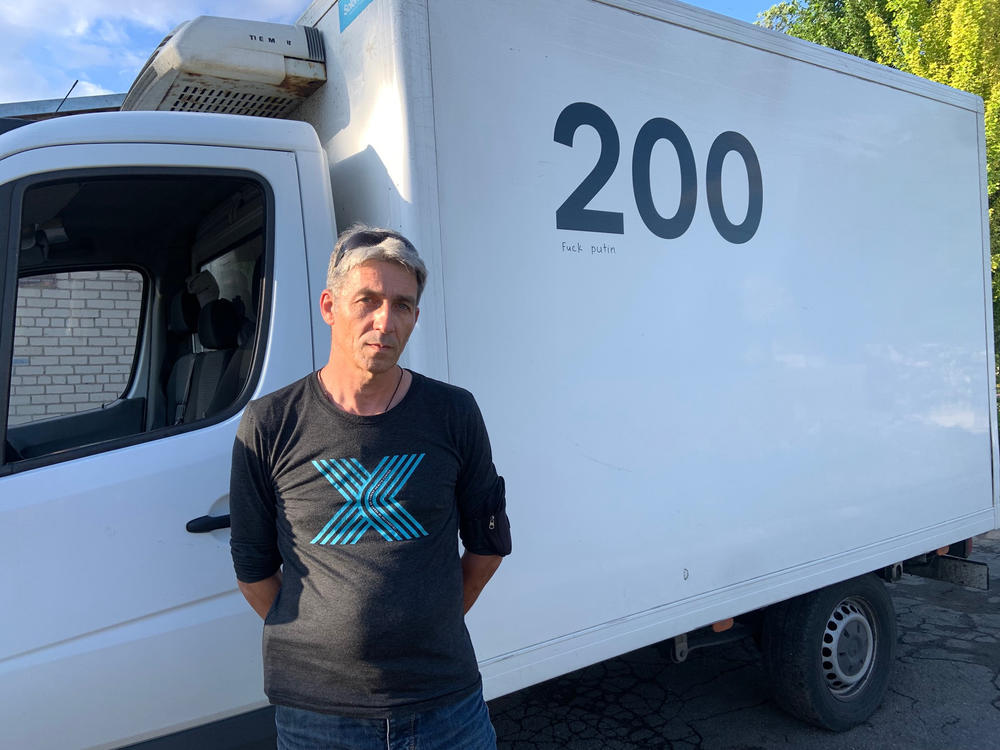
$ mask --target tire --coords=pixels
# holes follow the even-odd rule
[[[833,585],[773,606],[766,610],[761,644],[764,663],[776,701],[784,710],[805,721],[833,731],[844,731],[867,720],[880,705],[886,692],[895,657],[896,623],[892,601],[882,582],[873,573]]]

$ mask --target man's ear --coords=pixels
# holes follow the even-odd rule
[[[334,315],[335,297],[329,289],[324,289],[321,293],[319,301],[319,305],[321,316],[328,325],[333,325],[334,319]]]
[[[419,306],[415,308],[415,310],[414,325],[418,321],[420,312],[420,310]]]

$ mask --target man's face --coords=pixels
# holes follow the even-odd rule
[[[332,330],[332,355],[335,361],[342,363],[350,362],[356,367],[373,375],[389,371],[395,366],[417,321],[419,310],[417,306],[417,282],[415,274],[398,263],[379,261],[369,261],[353,268],[343,280],[342,285],[336,295],[327,290],[322,293],[320,303],[322,316]]]

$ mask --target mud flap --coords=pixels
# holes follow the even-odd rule
[[[903,563],[904,572],[918,576],[940,580],[971,588],[979,589],[985,591],[989,591],[989,569],[988,564],[948,555],[930,557],[930,559],[918,558]]]

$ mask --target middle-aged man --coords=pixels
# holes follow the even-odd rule
[[[234,448],[231,486],[232,552],[240,590],[264,621],[264,689],[276,709],[279,748],[418,748],[448,750],[495,748],[495,736],[482,695],[481,679],[464,617],[510,548],[503,479],[496,474],[484,422],[471,393],[402,368],[397,362],[417,321],[427,270],[410,242],[394,231],[355,225],[340,236],[331,258],[319,311],[331,330],[330,359],[321,370],[247,405]],[[456,537],[460,536],[465,550],[460,559]]]

